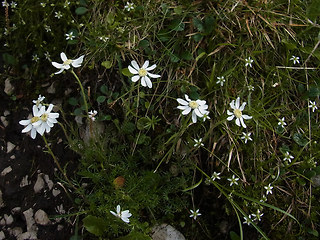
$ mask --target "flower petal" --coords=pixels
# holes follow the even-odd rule
[[[196,111],[192,111],[192,119],[193,123],[196,123],[197,121],[197,116],[195,112]]]
[[[55,62],[51,62],[51,64],[55,67],[59,69],[63,68],[63,64],[62,64]]]
[[[140,78],[140,76],[138,75],[136,75],[131,78],[132,82],[137,82]]]
[[[241,116],[245,119],[252,119],[252,116],[244,115]]]
[[[24,133],[29,132],[32,128],[32,124],[30,124],[26,126],[22,131],[22,133]]]
[[[138,72],[140,68],[139,66],[135,60],[133,60],[132,62],[131,60],[131,64]]]
[[[241,125],[244,127],[242,128],[246,128],[246,124],[244,122],[243,118],[240,118]]]
[[[34,127],[31,131],[31,138],[34,139],[36,138],[36,134],[37,132],[35,128]]]
[[[236,100],[235,104],[235,108],[238,109],[239,109],[240,105],[240,98],[239,96]]]
[[[152,66],[145,68],[145,70],[150,71],[156,68],[156,64],[153,64]]]
[[[185,115],[186,115],[190,113],[191,109],[192,108],[188,107],[183,111],[182,110],[182,114]]]
[[[228,117],[227,120],[229,121],[234,120],[232,119],[236,116],[232,115]]]
[[[178,106],[177,108],[181,110],[184,110],[191,107],[188,106],[186,105],[184,106]]]
[[[145,69],[148,68],[149,64],[149,61],[147,59],[146,61],[141,68]]]
[[[182,105],[187,105],[190,104],[186,101],[180,98],[177,98],[178,103]]]
[[[237,108],[235,106],[235,100],[232,100],[230,103],[230,107],[233,109]]]
[[[246,101],[245,103],[244,101],[239,109],[241,111],[243,111],[246,105]]]
[[[29,120],[23,120],[19,121],[19,124],[23,125],[24,126],[25,126],[31,123],[31,122],[30,118]]]
[[[61,51],[60,56],[63,62],[66,62],[64,61],[68,60],[66,55],[63,51],[62,53]]]
[[[141,85],[144,87],[148,86],[147,85],[145,78],[146,77],[141,77]]]
[[[159,78],[162,76],[160,75],[154,74],[147,72],[147,75],[152,78]]]
[[[149,77],[147,76],[143,77],[145,78],[146,83],[149,88],[152,88],[152,83]]]
[[[71,63],[73,67],[77,68],[80,67],[83,61],[85,55],[83,55],[78,58],[72,61],[72,63]]]
[[[236,118],[236,122],[235,120],[236,125],[241,126],[241,124],[239,118]]]
[[[129,72],[133,74],[138,74],[138,70],[135,69],[129,65],[128,68]]]

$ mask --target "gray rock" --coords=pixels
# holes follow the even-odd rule
[[[185,240],[185,237],[183,236],[181,232],[180,232],[170,225],[166,224],[160,224],[162,225],[157,225],[152,228],[152,234],[151,238],[154,240]]]
[[[38,234],[34,231],[29,231],[24,233],[23,233],[19,235],[18,234],[17,240],[38,240],[37,235]]]
[[[9,95],[13,92],[14,88],[11,83],[9,78],[8,77],[5,81],[5,87],[4,92],[8,95]]]
[[[21,234],[22,234],[23,231],[22,228],[18,227],[16,227],[14,228],[9,231],[10,233],[10,235],[12,235],[16,237],[17,237]]]
[[[0,119],[4,126],[5,127],[7,127],[9,124],[9,122],[7,121],[5,116],[1,116]]]
[[[34,218],[36,223],[42,225],[46,225],[50,224],[50,219],[49,221],[48,215],[42,210],[40,209],[35,213]]]
[[[0,208],[4,207],[5,206],[2,196],[2,192],[0,189]]]
[[[44,187],[45,183],[42,176],[44,175],[41,173],[39,173],[37,177],[37,180],[34,186],[34,191],[35,193],[39,193]]]
[[[27,226],[27,231],[30,232],[35,232],[37,231],[37,227],[36,227],[34,218],[33,217],[33,210],[34,209],[30,208],[29,209],[23,212],[23,214],[25,218]]]
[[[13,144],[14,143],[8,142],[7,143],[7,153],[9,153],[17,146]]]
[[[12,171],[12,167],[10,166],[7,167],[2,171],[0,175],[3,177],[4,176]]]
[[[6,225],[11,225],[13,223],[13,219],[12,215],[10,215],[4,214],[4,220],[5,218]]]
[[[3,231],[0,231],[0,240],[4,240],[6,237]]]
[[[30,181],[28,181],[28,175],[27,175],[24,177],[23,178],[20,183],[20,186],[21,188],[26,186],[30,184]]]

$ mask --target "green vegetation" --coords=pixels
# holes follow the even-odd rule
[[[64,126],[66,144],[79,155],[79,165],[75,176],[68,176],[71,182],[65,182],[65,187],[72,189],[75,207],[73,217],[79,218],[79,228],[83,239],[150,239],[152,226],[167,222],[182,232],[187,239],[221,239],[228,235],[231,239],[282,239],[284,235],[289,239],[318,239],[319,217],[319,152],[320,131],[318,125],[319,85],[319,15],[320,1],[277,0],[235,1],[133,1],[133,9],[128,10],[127,1],[81,0],[77,2],[59,1],[55,3],[27,0],[14,7],[1,7],[6,16],[1,19],[1,42],[6,45],[1,50],[5,70],[2,74],[1,81],[7,78],[26,87],[25,99],[35,99],[42,91],[43,79],[57,85],[57,96],[48,96],[47,99],[62,98],[60,123]],[[85,55],[83,64],[78,68],[54,75],[57,69],[51,65],[52,61],[60,62],[60,52],[65,52],[73,59]],[[133,60],[141,67],[147,60],[157,66],[148,72],[162,77],[151,76],[152,88],[143,86],[141,79],[136,82],[131,81],[134,75],[144,76],[144,72],[134,73],[129,66],[134,67]],[[129,224],[112,214],[118,205],[132,213]],[[185,110],[189,105],[193,111],[206,104],[208,108],[202,108],[195,121]],[[71,96],[65,97],[65,82],[73,89]],[[206,101],[183,104],[186,95],[192,100]],[[98,112],[94,119],[88,116],[88,111],[94,109]],[[198,209],[201,214],[195,219],[188,216]],[[73,118],[82,119],[83,124],[78,125]],[[55,138],[50,135],[46,138],[54,144]],[[18,93],[13,92],[11,97],[14,102]],[[80,78],[79,83],[72,74]],[[56,126],[52,132],[60,130]]]

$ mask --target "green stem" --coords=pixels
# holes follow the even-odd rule
[[[86,111],[86,115],[88,116],[88,106],[86,96],[84,90],[84,89],[81,82],[76,74],[73,70],[74,69],[71,69],[71,73],[73,74],[77,81],[80,87],[84,103]]]
[[[49,153],[52,157],[59,170],[63,175],[65,179],[68,183],[71,186],[76,189],[72,183],[70,181],[65,173],[61,167],[60,163],[59,162],[51,149],[49,145],[45,136],[46,135],[42,135],[43,139],[45,143]]]

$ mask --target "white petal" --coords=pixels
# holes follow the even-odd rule
[[[59,69],[63,68],[63,64],[61,64],[56,62],[52,62],[52,65],[55,67]]]
[[[48,109],[47,108],[46,113],[50,113],[52,110],[54,106],[53,104],[49,104]]]
[[[187,105],[190,104],[186,101],[180,98],[177,98],[178,103],[182,105]]]
[[[252,119],[252,116],[244,115],[241,116],[245,119]]]
[[[239,109],[241,111],[243,111],[246,105],[246,102],[243,102],[243,103]]]
[[[23,120],[19,121],[19,124],[23,125],[24,126],[25,126],[31,123],[31,122],[30,118],[29,120]]]
[[[135,60],[133,60],[132,62],[131,60],[131,65],[137,70],[139,71],[140,67],[139,66]]]
[[[244,122],[243,118],[240,118],[241,125],[245,128],[246,128],[246,124]]]
[[[149,88],[152,88],[152,83],[149,77],[147,76],[143,77],[145,78],[146,83]]]
[[[155,64],[151,66],[146,68],[147,71],[150,71],[156,68],[156,64]]]
[[[62,69],[57,72],[55,72],[55,74],[59,74],[63,72],[65,70],[63,69]]]
[[[239,96],[236,100],[235,104],[235,108],[238,109],[239,109],[240,105],[240,98]]]
[[[68,60],[66,55],[63,51],[60,55],[61,58],[64,63],[67,59]]]
[[[45,128],[44,124],[42,124],[36,129],[38,133],[42,136],[45,130]]]
[[[193,123],[196,123],[197,121],[197,116],[195,112],[196,111],[192,111],[192,119]]]
[[[162,76],[160,75],[154,74],[147,72],[147,75],[152,78],[159,78]]]
[[[78,58],[72,61],[74,62],[70,63],[72,64],[72,66],[76,68],[81,66],[82,63],[84,58],[84,55],[83,55]]]
[[[32,124],[30,124],[26,126],[22,131],[22,133],[24,133],[29,132],[32,128]]]
[[[49,118],[53,119],[51,118],[58,118],[59,117],[59,113],[49,113],[48,117],[49,115]]]
[[[230,103],[230,107],[233,109],[235,109],[235,100],[232,100]]]
[[[122,216],[121,219],[123,221],[126,223],[129,223],[131,221],[127,218]]]
[[[239,118],[236,118],[236,122],[235,120],[236,125],[241,126]]]
[[[143,65],[141,68],[145,69],[148,68],[149,64],[149,63],[148,59]]]
[[[140,78],[140,76],[138,75],[136,75],[131,78],[132,82],[137,82]]]
[[[119,214],[120,214],[121,209],[120,205],[117,205],[116,210],[118,215]]]
[[[194,109],[193,113],[194,111],[196,115],[201,118],[202,116],[203,118],[203,115],[199,110],[198,108]]]
[[[135,69],[129,65],[128,68],[129,72],[133,74],[138,74],[138,70]]]
[[[145,87],[147,86],[147,84],[145,80],[145,77],[142,77],[141,80],[141,85]]]
[[[190,113],[191,109],[192,108],[188,107],[183,111],[182,110],[182,114],[185,115],[186,115]]]
[[[186,105],[187,106],[178,106],[177,108],[181,110],[186,110],[184,109],[190,108],[190,107]]]
[[[229,121],[234,120],[232,119],[236,116],[232,115],[228,117],[227,120]]]
[[[110,212],[110,213],[117,217],[118,217],[118,216],[115,212],[111,211]]]
[[[185,98],[189,103],[191,100],[187,94],[185,94]]]
[[[35,128],[34,127],[31,131],[31,138],[35,139],[36,137],[36,132],[37,132]]]

